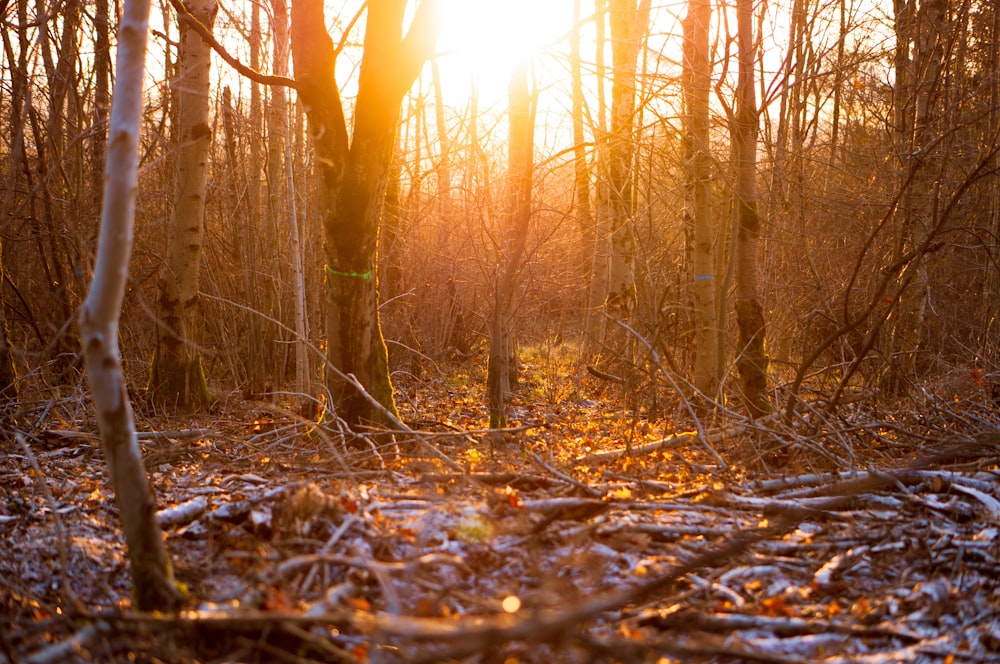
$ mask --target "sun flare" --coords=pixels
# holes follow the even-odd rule
[[[555,43],[570,30],[573,21],[571,0],[508,0],[501,2],[494,0],[445,0],[442,15],[439,65],[447,78],[456,84],[463,80],[475,84],[484,98],[498,98],[506,95],[506,87],[515,63],[521,58],[538,55],[545,48]]]

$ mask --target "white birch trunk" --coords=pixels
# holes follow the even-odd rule
[[[133,413],[123,378],[118,340],[118,324],[126,286],[133,234],[138,162],[137,146],[142,107],[143,80],[150,0],[125,0],[118,32],[117,79],[112,102],[102,215],[94,277],[80,312],[80,322],[84,356],[99,427],[130,556],[136,607],[142,610],[171,610],[179,604],[181,596],[173,581],[169,560],[155,516],[155,500],[147,478],[136,436]]]
[[[157,401],[185,408],[205,405],[211,400],[200,355],[195,344],[201,251],[204,239],[204,217],[207,186],[208,155],[211,144],[211,130],[209,126],[210,48],[190,26],[182,25],[179,58],[177,132],[177,163],[174,202],[171,218],[172,233],[168,249],[168,264],[161,280],[158,306],[162,324],[158,329],[157,348],[152,364],[149,385],[150,395]],[[217,10],[216,0],[188,0],[186,7],[191,14],[211,31]]]

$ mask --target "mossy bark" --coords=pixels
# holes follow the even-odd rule
[[[753,417],[759,417],[772,412],[772,406],[767,393],[769,359],[765,349],[765,321],[762,308],[758,300],[738,300],[736,304],[736,315],[739,332],[739,353],[736,362],[740,377],[744,400],[749,414]]]
[[[177,358],[177,353],[168,355],[157,350],[154,354],[151,364],[147,393],[154,402],[185,410],[198,409],[211,403],[214,398],[208,386],[201,353],[195,352],[186,357]]]

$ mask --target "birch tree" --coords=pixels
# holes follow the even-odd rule
[[[208,154],[211,143],[211,130],[209,125],[210,47],[186,21],[182,21],[177,80],[176,176],[167,265],[161,277],[158,304],[159,325],[157,331],[157,346],[151,365],[148,392],[152,400],[185,408],[204,406],[211,400],[201,355],[196,344],[196,334],[200,263],[203,243]],[[188,0],[186,7],[191,16],[208,29],[212,27],[218,7],[215,0]]]
[[[438,28],[434,13],[440,0],[422,0],[414,12],[409,31],[403,36],[407,0],[376,0],[367,4],[367,19],[351,133],[335,75],[336,50],[327,30],[322,0],[293,0],[291,12],[292,53],[299,95],[308,115],[320,173],[320,211],[324,232],[325,268],[326,358],[336,371],[326,371],[326,386],[337,414],[350,425],[384,421],[384,415],[343,376],[353,374],[373,398],[394,416],[396,410],[385,345],[378,314],[377,249],[386,184],[389,173],[402,100],[435,48]]]
[[[155,498],[147,477],[136,435],[134,418],[122,371],[118,335],[119,319],[125,292],[132,244],[137,185],[138,139],[143,97],[143,81],[150,0],[125,0],[119,25],[115,88],[111,109],[101,224],[94,274],[88,294],[79,312],[84,358],[102,442],[129,552],[135,605],[140,610],[169,611],[178,606],[182,598],[173,580],[172,570],[155,513]]]

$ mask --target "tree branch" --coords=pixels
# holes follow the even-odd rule
[[[215,38],[211,31],[189,12],[181,0],[170,0],[171,4],[177,12],[179,19],[185,22],[228,64],[240,74],[253,81],[265,85],[283,86],[298,90],[300,84],[294,79],[283,76],[264,74],[249,67],[227,51]]]

